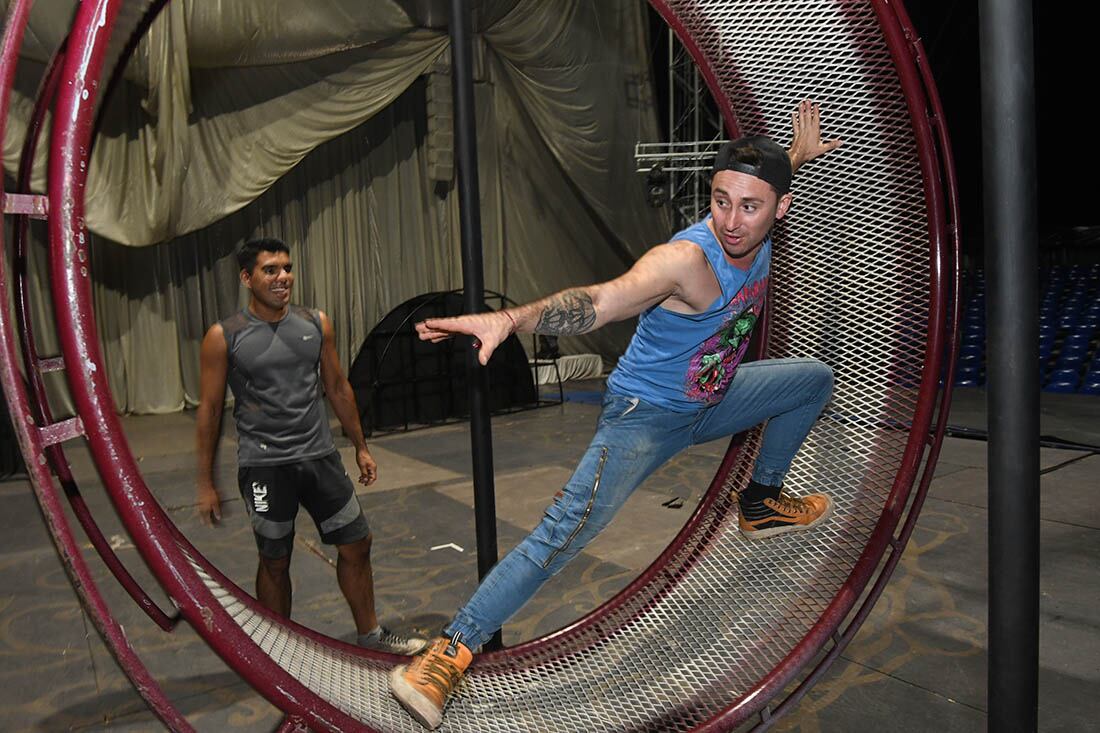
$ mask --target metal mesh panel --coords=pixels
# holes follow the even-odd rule
[[[738,535],[732,502],[722,497],[656,578],[604,616],[532,651],[483,658],[470,672],[448,710],[442,731],[685,731],[709,719],[749,691],[804,639],[845,583],[879,519],[902,462],[925,359],[930,291],[926,209],[916,147],[904,97],[873,8],[864,0],[672,0],[665,7],[685,25],[733,105],[742,132],[789,137],[789,112],[806,96],[821,102],[828,131],[846,139],[841,150],[801,171],[795,181],[793,214],[777,228],[774,252],[770,357],[815,356],[834,367],[836,378],[834,398],[797,457],[786,484],[793,494],[825,489],[837,501],[834,519],[818,530],[756,543]],[[208,579],[225,607],[276,662],[333,704],[371,727],[389,731],[422,730],[389,697],[383,666],[335,651],[264,620]],[[726,488],[746,483],[759,438],[753,435]]]

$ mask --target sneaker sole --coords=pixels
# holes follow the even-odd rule
[[[782,534],[812,529],[828,519],[833,514],[834,504],[832,498],[826,495],[828,502],[826,509],[818,518],[807,524],[795,524],[759,530],[746,530],[739,527],[740,533],[746,538],[752,540],[766,539],[772,537]]]
[[[360,645],[360,648],[367,649],[374,651],[402,656],[414,656],[428,647],[430,642],[427,640],[421,640],[421,642],[416,644],[411,643],[402,648],[394,646],[386,645],[368,646]]]
[[[427,639],[420,639],[413,649],[406,654],[412,656],[418,654],[425,649],[430,645],[430,641]]]
[[[390,692],[410,715],[426,728],[435,730],[441,723],[443,715],[441,710],[435,706],[433,702],[405,680],[404,675],[407,665],[400,665],[392,670],[389,675]]]

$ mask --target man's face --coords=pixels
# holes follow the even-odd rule
[[[292,265],[289,254],[285,252],[270,252],[262,251],[258,254],[256,264],[251,273],[241,271],[241,281],[251,292],[253,298],[263,305],[273,310],[280,310],[288,305],[294,280]]]
[[[776,220],[782,218],[788,210],[792,198],[790,194],[779,196],[769,183],[754,176],[736,171],[724,170],[716,173],[712,180],[711,214],[714,232],[728,259],[735,264],[750,262]]]

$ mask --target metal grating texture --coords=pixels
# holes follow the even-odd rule
[[[798,174],[792,216],[777,228],[770,303],[770,356],[817,356],[835,368],[835,397],[797,458],[786,485],[794,494],[823,489],[833,494],[838,510],[828,525],[809,533],[750,544],[739,536],[729,491],[746,483],[759,436],[751,435],[728,455],[705,500],[675,542],[645,574],[620,595],[568,629],[513,649],[480,656],[448,709],[444,731],[673,731],[734,726],[765,706],[819,652],[861,595],[904,509],[927,442],[943,323],[934,273],[944,264],[934,245],[938,212],[928,210],[927,140],[911,119],[913,85],[900,78],[879,17],[886,0],[652,0],[700,62],[733,131],[788,137],[789,111],[805,96],[822,103],[828,132],[845,138],[844,148]],[[309,717],[312,726],[346,730],[353,719],[376,731],[421,731],[389,696],[385,678],[391,661],[272,619],[189,547],[152,500],[111,419],[107,389],[92,378],[99,368],[86,284],[70,282],[83,227],[79,197],[51,235],[51,245],[64,256],[55,263],[55,299],[64,298],[59,326],[81,417],[96,429],[88,436],[98,467],[139,548],[189,620],[226,661],[278,705]],[[58,172],[87,162],[87,147],[74,156],[74,137],[58,138],[50,153],[73,156]],[[51,203],[73,202],[74,183],[58,178],[51,184]],[[147,3],[123,3],[119,21],[129,25],[130,11]],[[114,59],[123,33],[117,28],[105,57]],[[895,54],[905,50],[893,26]],[[70,91],[65,102],[80,106]],[[105,9],[113,0],[94,0]]]
[[[673,731],[694,729],[753,692],[783,660],[798,649],[842,590],[854,600],[863,589],[847,583],[880,521],[893,525],[897,516],[882,518],[890,494],[903,505],[916,468],[904,476],[901,466],[920,461],[922,443],[906,457],[926,359],[930,301],[929,217],[910,112],[873,5],[863,0],[680,1],[654,4],[691,39],[731,106],[739,131],[789,138],[789,110],[807,96],[821,103],[828,134],[845,138],[841,150],[801,171],[795,182],[793,214],[777,228],[771,303],[769,357],[816,356],[833,366],[836,377],[835,397],[797,458],[786,484],[794,494],[823,489],[834,495],[838,510],[828,526],[814,532],[751,544],[739,536],[727,491],[747,481],[758,438],[751,436],[711,503],[658,573],[582,623],[550,639],[479,659],[450,706],[441,731]],[[241,623],[277,662],[341,710],[383,731],[421,730],[388,697],[384,669],[329,651],[244,611]],[[768,703],[764,698],[743,707],[742,720]]]

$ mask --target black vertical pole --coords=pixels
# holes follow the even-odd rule
[[[1032,5],[1030,0],[980,0],[981,79],[988,322],[988,426],[989,585],[988,730],[1000,732],[1036,731],[1038,694],[1039,554],[1039,416],[1037,229]]]
[[[470,15],[467,0],[451,0],[450,33],[454,95],[454,127],[461,228],[464,306],[465,313],[476,313],[484,310],[484,285],[476,140],[476,125],[472,61]],[[466,360],[471,432],[475,519],[479,578],[483,578],[498,561],[491,428],[488,406],[488,373],[478,362],[476,349],[467,348]],[[501,636],[499,630],[486,647],[499,648]]]

